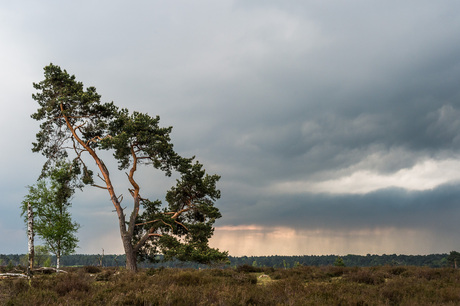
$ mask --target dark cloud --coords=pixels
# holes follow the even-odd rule
[[[323,181],[336,179],[363,170],[390,175],[428,160],[458,159],[460,116],[460,42],[458,38],[460,4],[454,1],[367,2],[265,1],[246,1],[144,2],[128,5],[120,1],[77,4],[51,3],[5,4],[0,6],[0,37],[6,46],[0,54],[5,66],[0,76],[6,90],[2,92],[2,101],[10,101],[2,115],[2,142],[16,141],[22,153],[2,151],[2,169],[4,173],[16,173],[14,178],[2,176],[2,194],[14,189],[6,205],[15,206],[21,199],[21,189],[34,182],[40,167],[39,157],[30,158],[29,144],[38,127],[23,112],[34,112],[31,82],[42,79],[41,68],[51,62],[60,65],[88,86],[95,85],[105,101],[113,100],[119,106],[161,116],[163,124],[174,126],[172,138],[178,151],[185,155],[195,155],[212,172],[222,175],[223,198],[220,202],[224,215],[220,223],[228,225],[255,224],[286,226],[309,229],[318,227],[337,230],[386,226],[419,228],[425,226],[434,230],[451,227],[458,216],[455,185],[445,185],[429,190],[415,192],[396,189],[387,189],[361,195],[301,193],[293,196],[271,188],[274,184],[301,181]],[[141,175],[153,186],[160,186],[147,172]],[[14,134],[4,132],[13,127],[18,132]],[[162,191],[152,191],[153,196],[162,196]],[[76,205],[76,215],[83,215]]]
[[[265,196],[261,194],[250,196],[245,194],[240,197],[230,193],[226,199],[221,201],[221,209],[227,217],[219,223],[223,225],[234,225],[257,224],[268,227],[288,227],[307,230],[330,230],[339,232],[366,229],[383,228],[387,227],[430,230],[436,232],[453,231],[457,225],[460,212],[460,185],[446,184],[433,190],[419,191],[409,191],[393,188],[385,189],[361,195],[305,194],[294,196],[290,195],[278,196]]]

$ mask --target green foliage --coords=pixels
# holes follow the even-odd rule
[[[201,164],[192,158],[183,158],[174,151],[170,136],[172,127],[160,127],[158,116],[152,117],[147,114],[118,108],[113,103],[100,103],[100,96],[94,87],[84,89],[83,84],[58,66],[51,64],[44,68],[45,80],[33,84],[37,92],[32,97],[39,105],[39,109],[31,117],[42,122],[33,147],[33,152],[40,152],[47,158],[42,171],[43,177],[64,159],[72,158],[73,179],[80,186],[87,184],[107,190],[117,213],[126,257],[127,268],[136,270],[135,259],[155,261],[160,252],[167,259],[175,258],[179,260],[206,263],[225,260],[228,254],[208,246],[209,238],[212,237],[214,221],[222,216],[214,204],[220,197],[220,191],[215,187],[220,177],[216,175],[207,175]],[[134,175],[141,165],[150,166],[163,172],[168,177],[175,171],[180,177],[175,185],[166,194],[166,205],[158,200],[150,200],[140,195],[141,187]],[[121,204],[123,197],[117,194],[110,178],[110,174],[105,164],[99,156],[99,150],[110,150],[118,164],[119,170],[128,169],[127,177],[131,188],[127,188],[133,199],[133,208],[131,214],[126,214]],[[85,162],[86,157],[92,158],[98,167],[97,176],[103,181],[103,185],[96,185],[93,177],[95,172],[88,167]]]
[[[24,218],[24,222],[27,223],[27,207],[29,202],[34,212],[34,232],[46,243],[46,247],[55,254],[59,256],[73,253],[77,246],[78,240],[75,234],[80,225],[72,221],[69,209],[71,205],[70,200],[76,188],[80,186],[76,178],[78,171],[76,173],[74,165],[62,162],[56,163],[56,168],[50,169],[46,172],[46,178],[42,178],[33,186],[29,186],[29,192],[25,197],[21,206],[22,211],[21,214]]]
[[[90,87],[84,90],[83,83],[75,81],[75,76],[69,74],[58,66],[51,64],[44,68],[45,79],[38,83],[34,83],[33,86],[38,92],[32,95],[33,99],[39,104],[40,108],[31,117],[36,120],[43,121],[40,126],[40,130],[36,135],[37,141],[33,143],[33,151],[42,153],[47,159],[42,171],[46,172],[55,161],[59,161],[68,156],[66,146],[78,145],[72,141],[72,133],[69,129],[63,115],[67,116],[69,125],[79,126],[78,130],[81,132],[83,142],[87,142],[90,147],[95,147],[94,137],[104,137],[108,123],[116,110],[115,106],[111,103],[101,104],[99,95],[94,87]],[[93,182],[91,179],[92,173],[88,172],[84,164],[80,164],[82,171],[82,180],[87,183]]]
[[[36,245],[34,249],[34,266],[39,267],[49,267],[51,262],[51,259],[49,249],[47,246],[40,245]]]
[[[14,265],[13,266],[13,262],[14,261],[10,260],[9,261],[6,268],[8,272],[9,271],[12,270],[12,269]]]
[[[49,257],[44,261],[43,266],[46,267],[50,267],[51,265],[51,257]]]
[[[460,266],[460,253],[456,251],[451,251],[448,257],[447,256],[447,261],[451,267],[459,268],[457,267]]]
[[[413,255],[399,255],[393,254],[389,255],[383,254],[385,255],[368,255],[364,256],[360,255],[349,255],[341,256],[346,266],[350,267],[357,266],[361,267],[390,265],[391,266],[418,266],[441,267],[446,267],[446,262],[447,254]],[[338,256],[334,255],[313,255],[291,256],[258,256],[228,257],[232,265],[242,265],[246,264],[250,265],[255,259],[259,266],[272,267],[279,268],[284,266],[284,264],[294,267],[296,264],[306,266],[324,266],[333,265]]]
[[[136,150],[138,160],[139,164],[151,164],[156,168],[165,171],[167,175],[171,175],[171,171],[173,167],[177,166],[180,158],[173,150],[173,146],[170,141],[170,134],[172,127],[163,128],[159,126],[159,116],[151,117],[147,114],[136,112],[129,114],[128,109],[123,109],[113,114],[112,120],[108,127],[107,133],[112,136],[104,139],[101,143],[101,149],[113,149],[115,158],[119,164],[119,169],[127,169],[132,163],[132,149]]]
[[[334,266],[343,267],[345,266],[345,264],[342,258],[341,257],[337,257],[334,263]]]

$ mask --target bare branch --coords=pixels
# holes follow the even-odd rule
[[[137,226],[143,225],[156,222],[161,221],[158,219],[150,221],[149,221],[142,223],[134,224]]]
[[[160,219],[155,219],[157,220],[153,220],[142,223],[135,224],[135,226],[139,226],[148,224],[157,222],[161,221],[164,225],[169,226],[173,231],[173,228],[171,224],[169,224],[164,221]],[[176,223],[180,224],[180,223],[176,221]],[[184,228],[186,228],[185,225]],[[183,226],[182,223],[181,225]]]
[[[192,209],[194,207],[189,207],[185,208],[176,212],[169,212],[164,214],[173,214],[173,217],[172,215],[171,219],[175,219],[183,213],[188,211]]]
[[[74,129],[77,130],[77,129],[81,131],[81,129],[79,129],[87,123],[88,122],[85,122],[75,127]]]
[[[94,184],[93,184],[90,186],[96,187],[102,189],[108,190],[108,188],[106,187]]]
[[[94,116],[63,116],[65,115],[53,118],[53,120],[61,119],[70,118],[75,119],[79,119],[84,118],[89,119],[93,117],[96,117]]]
[[[111,135],[107,135],[107,136],[101,138],[100,136],[96,136],[86,142],[86,145],[89,145],[90,142],[96,142],[97,140],[101,141],[108,138],[112,138]]]
[[[97,176],[105,183],[106,183],[106,180],[102,177],[101,176],[98,172]]]
[[[189,231],[187,227],[183,224],[182,223],[175,220],[175,223],[180,225],[186,229],[188,231]]]
[[[161,219],[162,223],[163,223],[171,228],[172,231],[173,229],[172,225],[169,224],[162,220]]]

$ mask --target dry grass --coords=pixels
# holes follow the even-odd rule
[[[110,269],[94,269],[85,267],[78,269],[69,269],[69,273],[35,276],[30,283],[24,279],[8,279],[0,280],[0,305],[95,305],[340,305],[460,305],[460,270],[411,267],[384,267],[362,268],[327,267],[299,267],[291,269],[276,269],[259,268],[256,272],[249,268],[197,270],[187,269],[150,269],[134,274],[122,270]],[[269,276],[259,278],[262,274]]]

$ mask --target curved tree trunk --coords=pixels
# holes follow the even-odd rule
[[[109,172],[105,165],[94,150],[77,135],[76,130],[71,124],[68,118],[64,113],[63,105],[61,102],[60,108],[67,126],[71,132],[75,140],[89,153],[96,163],[101,173],[106,186],[98,188],[106,189],[109,193],[113,204],[116,210],[119,220],[120,232],[126,257],[126,269],[133,272],[137,272],[136,255],[132,243],[133,230],[126,230],[126,221],[124,212],[119,200],[115,193],[113,185],[110,178]],[[131,174],[131,180],[134,171],[135,171],[135,167]],[[135,218],[132,220],[134,222]],[[137,214],[138,208],[136,212]],[[133,223],[132,227],[134,227]]]

